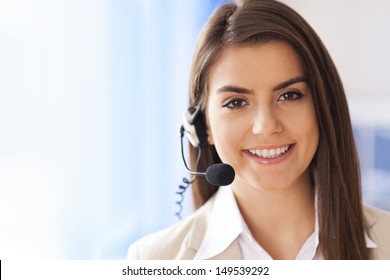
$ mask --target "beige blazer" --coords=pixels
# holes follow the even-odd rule
[[[214,203],[215,197],[214,195],[206,204],[189,217],[162,231],[147,236],[137,241],[129,247],[128,252],[127,259],[136,260],[186,260],[193,259],[197,251],[200,246],[207,227],[209,215]],[[390,260],[390,213],[371,207],[364,207],[364,215],[367,226],[366,229],[368,235],[377,246],[377,248],[370,248],[369,253],[370,259],[383,259]],[[221,253],[210,258],[210,259],[231,260],[243,259],[242,258],[238,242],[235,240],[226,250]],[[317,251],[316,259],[323,259],[321,253]]]

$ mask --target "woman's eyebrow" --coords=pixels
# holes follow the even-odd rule
[[[228,92],[232,92],[242,94],[253,94],[253,90],[237,86],[231,85],[225,85],[217,90],[217,93]]]
[[[224,86],[223,86],[217,90],[217,93],[228,92],[232,92],[242,94],[252,94],[255,92],[251,89],[249,89],[242,87],[231,85],[226,85]],[[303,82],[307,82],[306,78],[302,76],[297,76],[279,84],[273,88],[273,91],[277,91],[285,88],[293,84]]]
[[[286,81],[281,83],[273,88],[273,91],[277,91],[285,88],[293,84],[303,82],[307,83],[307,79],[305,77],[301,76],[297,76],[297,77],[292,78]]]

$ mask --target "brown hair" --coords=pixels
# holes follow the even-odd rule
[[[288,43],[295,49],[302,59],[309,86],[313,95],[314,106],[316,111],[320,136],[318,148],[311,164],[311,168],[316,174],[315,178],[318,200],[319,236],[322,253],[326,259],[366,259],[368,255],[365,242],[363,220],[359,163],[350,120],[349,111],[342,83],[335,66],[325,47],[315,32],[299,14],[284,4],[273,0],[245,0],[238,3],[228,3],[218,8],[207,21],[201,32],[195,51],[190,79],[190,106],[199,105],[204,119],[207,99],[207,85],[208,73],[211,67],[218,59],[224,48],[228,47],[258,44],[273,40],[280,40]],[[194,205],[198,208],[217,191],[217,187],[208,184],[206,180],[199,178],[193,185]],[[221,162],[214,147],[207,144],[202,150],[202,158],[197,166],[198,170],[204,170],[213,163]],[[191,147],[190,154],[192,167],[194,167],[197,151]]]

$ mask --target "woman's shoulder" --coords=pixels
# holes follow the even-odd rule
[[[127,259],[138,260],[144,260],[148,259],[152,260],[156,260],[191,259],[196,252],[196,247],[201,243],[206,227],[208,215],[212,205],[213,199],[210,199],[206,204],[184,219],[163,230],[150,234],[138,240],[129,246],[127,255]]]
[[[384,210],[370,206],[364,206],[363,210],[365,218],[366,218],[366,222],[368,226],[376,224],[390,226],[390,212],[388,212]]]
[[[390,238],[389,240],[390,232],[390,212],[385,211],[374,207],[365,206],[363,211],[365,219],[367,233],[376,245],[376,248],[372,250],[371,259],[390,259]]]

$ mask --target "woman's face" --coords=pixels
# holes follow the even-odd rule
[[[317,149],[319,138],[317,122],[311,93],[303,70],[302,62],[294,50],[286,43],[277,41],[251,46],[228,48],[224,51],[221,57],[211,69],[208,79],[208,100],[206,113],[208,126],[209,143],[215,145],[218,154],[223,162],[232,165],[236,172],[236,177],[233,184],[240,185],[244,184],[267,190],[281,189],[294,185],[306,184],[309,177],[308,167]]]

